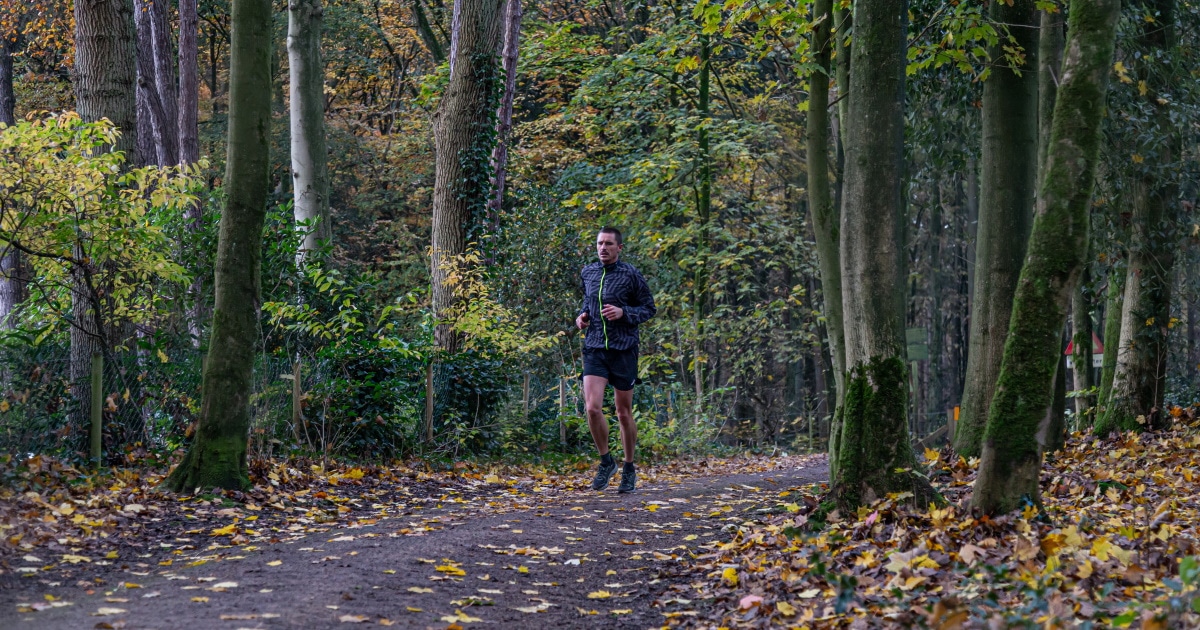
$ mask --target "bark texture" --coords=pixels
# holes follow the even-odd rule
[[[215,271],[216,291],[211,338],[203,372],[201,412],[197,431],[185,458],[164,483],[174,491],[185,492],[200,487],[239,489],[249,486],[246,463],[253,361],[257,342],[262,233],[270,184],[268,150],[270,115],[270,52],[272,47],[271,8],[270,0],[234,0],[232,7],[228,156],[225,177],[228,199],[221,218]]]
[[[1109,401],[1095,425],[1095,433],[1102,435],[1117,431],[1163,428],[1168,417],[1163,411],[1169,338],[1170,307],[1175,244],[1171,241],[1179,206],[1177,184],[1160,175],[1162,169],[1171,163],[1179,153],[1178,125],[1172,121],[1170,104],[1161,93],[1174,87],[1165,83],[1162,67],[1174,44],[1174,0],[1156,0],[1147,4],[1157,18],[1152,22],[1141,22],[1140,47],[1145,54],[1136,69],[1149,88],[1142,96],[1155,114],[1151,123],[1153,130],[1142,135],[1144,144],[1137,151],[1143,155],[1155,155],[1157,164],[1144,170],[1134,181],[1133,192],[1132,231],[1124,293],[1116,367]]]
[[[1045,177],[1042,182],[1026,257],[1018,284],[997,387],[988,416],[979,471],[972,497],[972,505],[988,514],[1002,513],[1021,508],[1025,504],[1041,505],[1039,483],[1042,455],[1037,433],[1051,400],[1054,376],[1061,357],[1060,337],[1071,292],[1078,278],[1087,254],[1090,204],[1094,183],[1120,0],[1073,0],[1070,7],[1069,36],[1055,109]]]
[[[25,285],[21,276],[22,260],[19,252],[0,243],[0,328],[11,329],[14,323],[11,316],[24,297]],[[0,42],[0,124],[11,126],[15,124],[15,104],[13,54],[16,44],[7,37],[1,37]]]
[[[1116,369],[1122,317],[1122,300],[1124,292],[1125,275],[1123,268],[1114,268],[1109,274],[1106,300],[1103,339],[1104,348],[1098,396],[1098,413],[1102,414],[1110,401],[1112,385]]]
[[[178,58],[179,90],[178,125],[179,147],[179,164],[192,164],[199,160],[198,121],[199,87],[198,44],[198,0],[179,0],[179,23]],[[188,218],[195,222],[199,219],[199,206],[188,208]]]
[[[153,32],[149,4],[154,0],[135,0],[136,66],[137,86],[136,90],[137,142],[137,152],[139,159],[138,165],[161,165],[167,156],[163,149],[164,137],[164,127],[169,124],[156,85]]]
[[[323,10],[320,0],[290,0],[288,7],[288,29],[287,46],[289,63],[291,164],[293,183],[293,209],[297,227],[304,235],[296,260],[302,263],[332,239],[329,211],[329,182],[324,121],[324,67],[320,50]]]
[[[135,40],[133,0],[78,0],[74,6],[75,28],[75,62],[73,78],[77,112],[84,121],[96,121],[107,118],[122,133],[113,149],[125,153],[128,164],[138,164],[140,159],[137,153]],[[105,337],[98,295],[91,279],[91,270],[83,264],[72,267],[72,323],[70,331],[70,378],[74,402],[71,420],[75,427],[90,426],[88,408],[91,398],[91,357],[104,351]],[[83,260],[87,253],[77,249],[75,256]]]
[[[148,0],[148,11],[150,19],[154,74],[154,88],[158,95],[163,111],[163,118],[158,150],[158,164],[168,167],[179,163],[178,99],[178,85],[175,74],[175,57],[172,45],[170,17],[170,6],[167,0]]]
[[[496,130],[496,140],[491,159],[493,175],[492,180],[492,195],[489,205],[489,221],[497,226],[502,208],[506,179],[508,156],[508,141],[511,134],[519,51],[519,44],[522,16],[522,7],[521,0],[508,0],[505,5],[503,42],[501,60],[504,77],[504,90],[497,113]]]
[[[831,403],[837,410],[844,393],[845,364],[839,234],[840,226],[840,211],[834,204],[831,193],[829,156],[830,146],[829,91],[832,77],[831,64],[831,30],[833,19],[832,0],[817,0],[813,6],[813,20],[815,25],[812,35],[813,62],[816,67],[810,78],[809,103],[807,126],[807,156],[809,213],[816,242],[825,320],[829,349],[833,368],[835,400]],[[841,427],[840,418],[835,414],[831,422],[829,437],[830,464],[835,466]]]
[[[905,237],[905,208],[903,200],[904,156],[903,152],[905,64],[907,5],[906,0],[858,0],[854,5],[855,38],[850,71],[850,100],[846,122],[846,164],[840,238],[847,371],[842,430],[837,457],[837,475],[831,478],[833,497],[842,509],[851,509],[894,492],[912,492],[915,503],[924,504],[936,498],[927,480],[909,471],[916,465],[908,434],[904,323]]]
[[[1001,45],[992,46],[990,55],[996,65],[983,87],[981,197],[976,245],[976,279],[972,301],[969,349],[961,418],[955,436],[955,449],[961,456],[979,456],[983,432],[998,377],[1015,292],[1029,234],[1036,191],[1038,135],[1038,74],[1036,70],[1039,19],[1034,0],[1015,0],[1010,4],[991,2],[988,14],[993,21],[1007,24],[1014,40],[1026,53],[1026,63],[1016,68],[1004,60]]]
[[[450,79],[439,105],[434,124],[436,168],[433,202],[431,267],[433,311],[441,320],[454,301],[453,291],[447,283],[446,261],[464,253],[472,224],[478,226],[484,217],[491,183],[489,162],[495,139],[494,119],[501,90],[501,77],[496,53],[501,33],[503,0],[456,0],[454,7]],[[458,346],[449,326],[440,323],[435,332],[438,347],[452,352]]]

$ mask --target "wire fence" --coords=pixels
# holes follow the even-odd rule
[[[431,375],[427,364],[412,360],[383,361],[362,357],[314,360],[260,354],[255,362],[249,408],[251,453],[267,456],[299,449],[310,452],[380,458],[438,451],[457,456],[497,450],[571,451],[590,446],[580,379],[569,366],[515,368],[505,364],[439,364]],[[147,450],[173,450],[193,435],[200,413],[203,353],[191,348],[117,353],[105,358],[99,378],[92,374],[90,362],[74,362],[64,348],[53,351],[8,352],[0,360],[0,452],[17,454],[56,453],[89,456],[95,416],[91,386],[99,382],[100,443],[106,462],[132,461]],[[787,408],[746,415],[728,413],[737,407],[715,397],[702,404],[679,382],[650,382],[636,388],[634,404],[641,450],[672,453],[703,450],[717,443],[733,446],[775,445],[791,450],[821,451],[826,448],[829,418],[810,408]],[[951,435],[947,413],[926,413],[909,418],[915,444],[927,447],[944,444]],[[434,392],[433,410],[426,406],[428,392]],[[612,417],[610,393],[607,414]]]

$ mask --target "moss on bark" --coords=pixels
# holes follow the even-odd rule
[[[989,412],[979,473],[974,488],[971,505],[989,514],[1019,509],[1026,501],[1040,506],[1039,476],[1042,452],[1036,435],[1051,400],[1054,374],[1061,356],[1060,338],[1070,296],[1078,279],[1087,252],[1090,202],[1095,179],[1108,79],[1113,55],[1120,0],[1073,0],[1070,9],[1070,26],[1061,84],[1055,108],[1047,164],[1027,253],[1017,289],[997,387]]]
[[[925,506],[939,498],[926,478],[914,471],[917,464],[909,439],[906,416],[907,402],[908,372],[902,357],[874,358],[868,363],[857,366],[846,376],[847,389],[844,399],[841,447],[837,456],[837,477],[834,484],[834,498],[840,509],[849,510],[894,493],[911,492],[915,503]]]
[[[221,216],[215,271],[216,294],[209,352],[204,363],[201,397],[202,407],[196,435],[182,463],[163,481],[166,488],[187,493],[199,487],[243,489],[249,486],[245,461],[250,417],[249,402],[252,390],[252,370],[258,332],[259,281],[262,246],[262,231],[270,186],[268,145],[271,105],[272,6],[268,0],[234,0],[232,7],[233,34],[231,48],[229,136],[225,181],[229,197]]]

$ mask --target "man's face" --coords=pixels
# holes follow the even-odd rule
[[[617,261],[623,246],[617,242],[616,235],[608,232],[601,232],[597,234],[596,244],[597,256],[601,263],[606,265]]]

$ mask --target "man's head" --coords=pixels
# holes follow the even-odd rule
[[[606,265],[617,261],[623,248],[623,244],[621,232],[617,229],[609,226],[604,226],[598,231],[596,242],[596,249],[598,258],[602,264]]]

